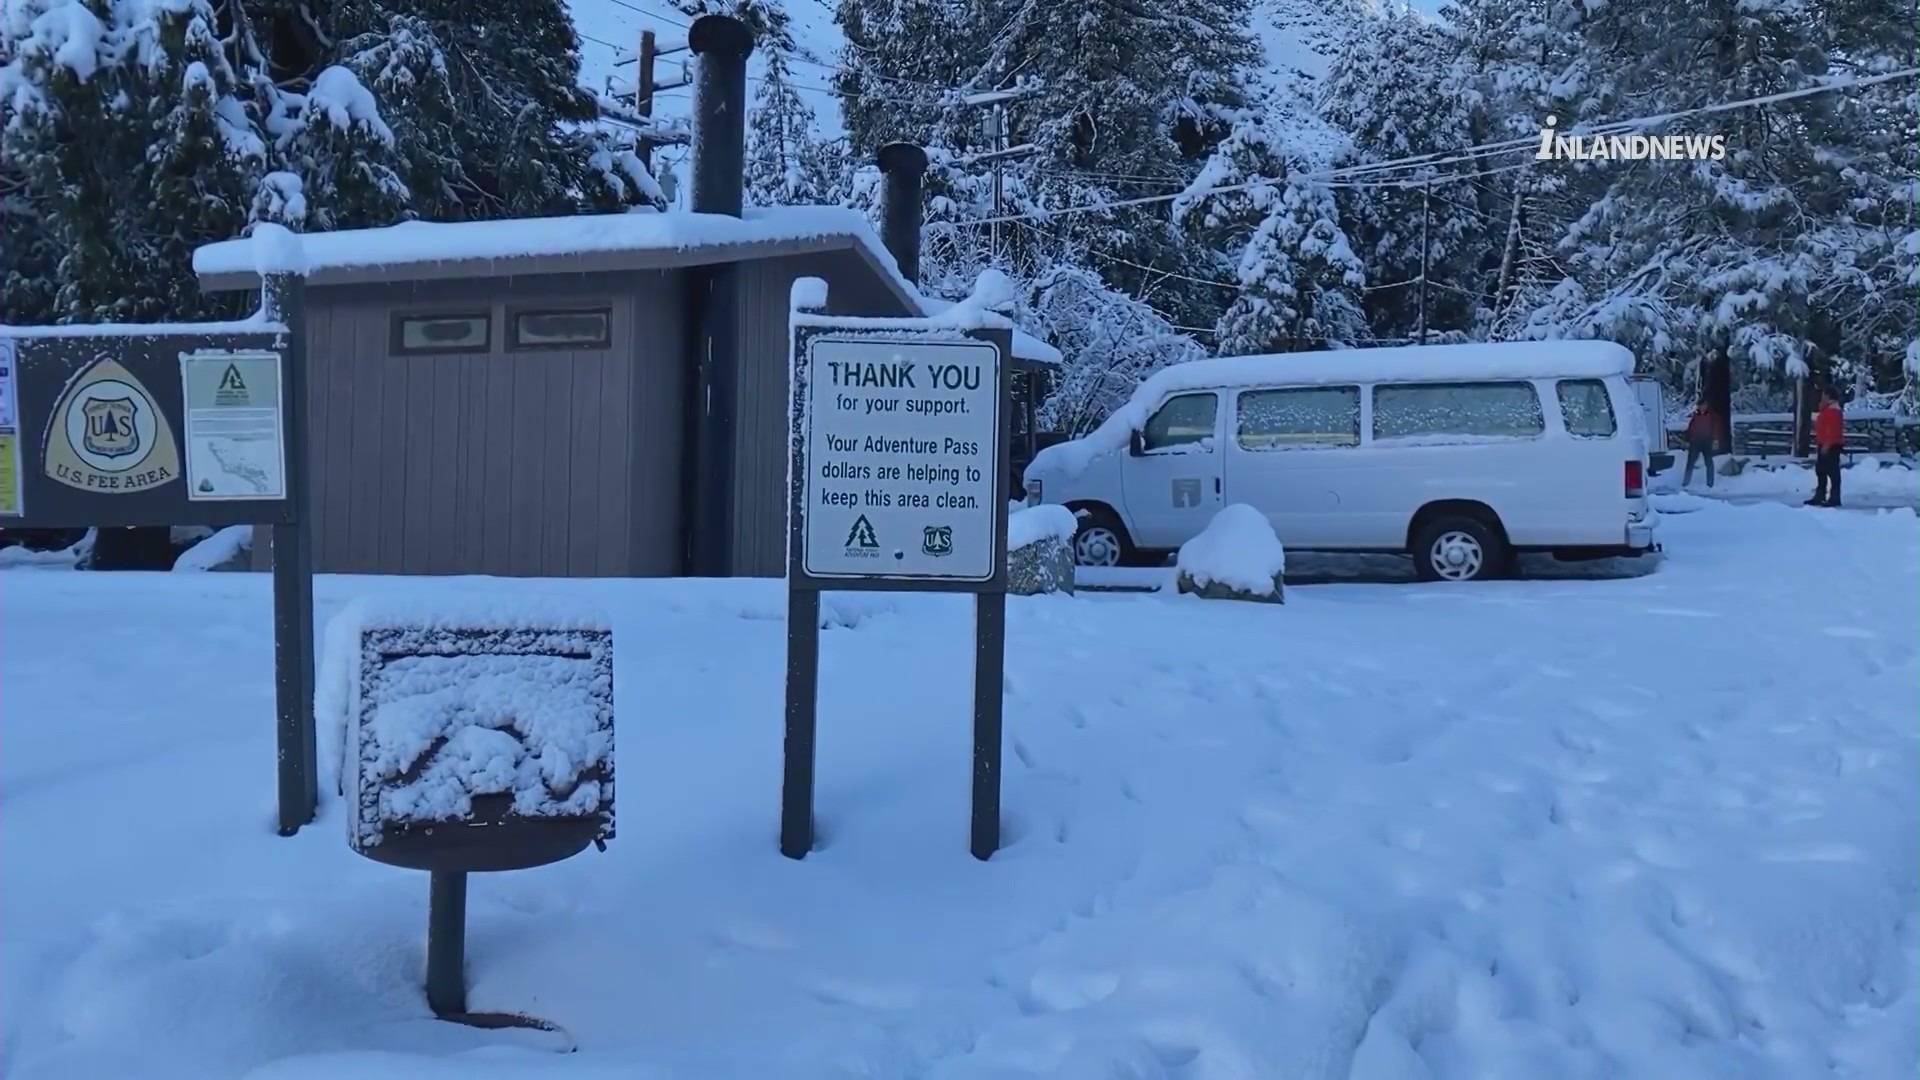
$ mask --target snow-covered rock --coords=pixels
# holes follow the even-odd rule
[[[1073,512],[1059,505],[1042,505],[1020,509],[1008,517],[1008,545],[1009,551],[1008,588],[1015,596],[1057,592],[1072,593],[1074,589],[1074,563],[1072,541],[1078,527]]]
[[[1177,559],[1177,588],[1180,593],[1191,593],[1206,599],[1237,599],[1284,603],[1284,549],[1265,516],[1247,504],[1231,504],[1217,513],[1204,531],[1181,547]]]
[[[188,571],[243,570],[247,568],[253,537],[254,525],[234,525],[222,529],[200,540],[181,554],[174,563],[173,571]]]
[[[329,621],[315,709],[340,746],[341,790],[349,800],[349,841],[356,851],[368,851],[396,832],[436,823],[496,816],[515,819],[604,817],[611,836],[613,757],[612,639],[606,620],[591,606],[569,598],[516,597],[506,598],[359,597]]]

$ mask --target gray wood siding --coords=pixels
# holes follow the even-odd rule
[[[785,569],[789,333],[788,318],[791,283],[799,277],[820,277],[828,283],[828,314],[901,317],[910,313],[856,252],[847,250],[760,260],[742,264],[740,278],[741,314],[738,411],[735,428],[735,481],[733,514],[734,572],[744,576],[784,576]]]
[[[680,567],[679,465],[685,335],[678,272],[425,283],[399,287],[314,289],[309,293],[313,518],[317,572],[484,574],[515,576],[671,575]],[[606,303],[613,310],[611,349],[508,351],[508,311],[529,306]],[[491,311],[493,341],[486,353],[393,356],[389,347],[391,320],[399,310],[442,312],[471,308]]]

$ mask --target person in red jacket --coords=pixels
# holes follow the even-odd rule
[[[1714,485],[1713,443],[1718,433],[1717,417],[1704,397],[1697,404],[1688,422],[1685,434],[1688,449],[1682,481],[1682,488],[1690,486],[1696,460],[1704,461],[1707,487],[1711,489]]]
[[[1806,504],[1812,506],[1839,507],[1841,503],[1841,457],[1844,444],[1844,419],[1832,388],[1823,389],[1815,419],[1814,434],[1817,451],[1815,466],[1816,488],[1814,495]]]

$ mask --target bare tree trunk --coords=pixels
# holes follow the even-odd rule
[[[1523,170],[1515,180],[1507,231],[1493,296],[1496,319],[1505,313],[1512,299],[1508,294],[1513,285],[1521,232],[1522,211],[1528,187],[1530,170]]]

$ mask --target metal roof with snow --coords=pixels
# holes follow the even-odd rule
[[[717,214],[639,210],[624,213],[446,223],[409,222],[385,227],[302,234],[297,237],[298,252],[250,237],[217,242],[197,249],[192,263],[204,289],[216,291],[259,287],[263,271],[302,270],[311,286],[351,285],[514,276],[673,269],[844,250],[858,254],[909,310],[931,317],[951,305],[926,296],[906,280],[864,214],[841,207],[799,206],[750,209],[740,218]],[[1060,363],[1060,352],[1029,334],[1015,332],[1014,355],[1020,359],[1049,364]]]

